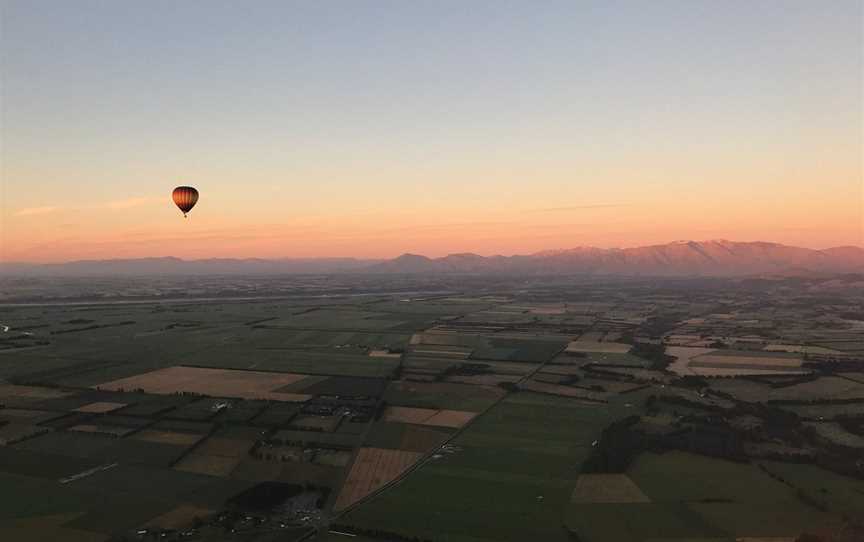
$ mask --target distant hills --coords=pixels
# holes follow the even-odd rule
[[[572,273],[587,274],[658,276],[735,276],[772,273],[839,273],[864,271],[864,249],[851,246],[817,250],[764,242],[735,242],[723,240],[689,241],[621,249],[606,249],[587,247],[541,252],[529,255],[483,257],[473,254],[456,254],[434,259],[408,254],[370,266],[367,271],[397,273],[438,272],[502,272],[568,274]]]
[[[312,273],[378,273],[383,274],[454,273],[583,274],[633,276],[743,276],[760,274],[802,275],[864,272],[864,248],[851,246],[818,250],[765,242],[736,242],[724,240],[682,241],[641,247],[604,249],[592,247],[582,247],[523,255],[486,257],[471,253],[453,254],[437,259],[409,253],[390,260],[365,260],[349,258],[291,259],[218,259],[184,260],[172,257],[106,260],[86,260],[54,264],[0,263],[0,274],[35,276],[160,275],[256,275]]]
[[[379,260],[360,260],[351,258],[267,259],[250,258],[242,259],[222,258],[187,260],[174,257],[152,257],[136,259],[83,260],[56,264],[0,263],[0,274],[11,275],[44,276],[94,276],[117,275],[129,276],[144,275],[260,275],[344,272],[366,268],[379,262]]]

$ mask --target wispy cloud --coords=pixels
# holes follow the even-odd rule
[[[540,213],[545,212],[564,212],[581,210],[592,209],[616,208],[629,206],[631,204],[625,203],[613,203],[609,204],[594,204],[578,205],[535,209],[530,212],[536,212]]]
[[[108,202],[104,204],[105,208],[118,210],[127,209],[153,203],[160,198],[149,196],[147,197],[135,197]]]
[[[56,211],[60,210],[60,207],[54,206],[42,206],[40,207],[35,207],[25,208],[21,209],[14,213],[14,216],[23,216],[42,215],[52,213]]]
[[[91,206],[77,207],[46,206],[23,208],[15,212],[13,216],[19,217],[50,214],[64,209],[75,211],[91,209],[99,209],[122,210],[138,207],[155,203],[164,199],[153,196],[142,196],[110,201],[102,203],[97,203]]]

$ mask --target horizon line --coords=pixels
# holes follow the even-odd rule
[[[187,259],[172,255],[159,255],[132,257],[102,258],[82,258],[59,261],[43,261],[7,260],[0,258],[0,265],[61,265],[82,262],[101,262],[175,259],[184,262],[201,262],[215,260],[257,260],[268,261],[291,260],[325,260],[336,259],[362,261],[385,261],[394,259],[404,256],[418,256],[433,260],[458,255],[471,255],[486,258],[503,257],[508,258],[522,256],[532,256],[547,253],[570,251],[580,249],[594,249],[608,251],[644,248],[693,243],[701,244],[722,242],[740,244],[766,244],[812,251],[821,251],[844,248],[852,248],[864,250],[864,245],[845,244],[828,246],[823,248],[812,248],[769,241],[760,240],[738,241],[722,238],[700,240],[682,239],[659,243],[639,245],[608,247],[601,247],[590,245],[579,245],[566,248],[551,248],[528,253],[495,254],[482,254],[474,252],[457,252],[449,253],[443,256],[431,257],[415,252],[406,252],[386,257],[361,257],[336,255],[320,256],[279,256],[271,257],[249,256],[242,257],[234,256],[217,256],[201,258]]]

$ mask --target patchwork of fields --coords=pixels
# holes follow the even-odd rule
[[[745,294],[733,302],[709,289],[657,292],[652,284],[526,283],[506,278],[473,286],[484,293],[431,293],[427,295],[379,293],[317,295],[319,284],[280,299],[53,303],[0,306],[0,322],[29,335],[0,351],[0,540],[142,540],[140,533],[167,540],[353,540],[657,542],[793,539],[804,532],[858,531],[854,518],[864,517],[864,478],[856,461],[864,447],[864,371],[852,357],[859,343],[839,333],[824,341],[808,340],[805,323],[785,322],[776,332],[734,323],[757,321]],[[443,288],[406,282],[411,290]]]

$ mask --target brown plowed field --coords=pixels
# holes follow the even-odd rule
[[[423,455],[419,453],[378,448],[361,448],[345,483],[340,493],[335,506],[335,510],[342,510],[396,478],[404,472]]]
[[[240,398],[298,402],[308,400],[309,395],[276,392],[275,390],[306,378],[304,374],[276,373],[241,370],[175,366],[109,382],[99,385],[99,389],[114,390],[133,390],[142,389],[146,392],[160,394],[172,394],[180,392],[189,392],[218,397],[236,397]]]

